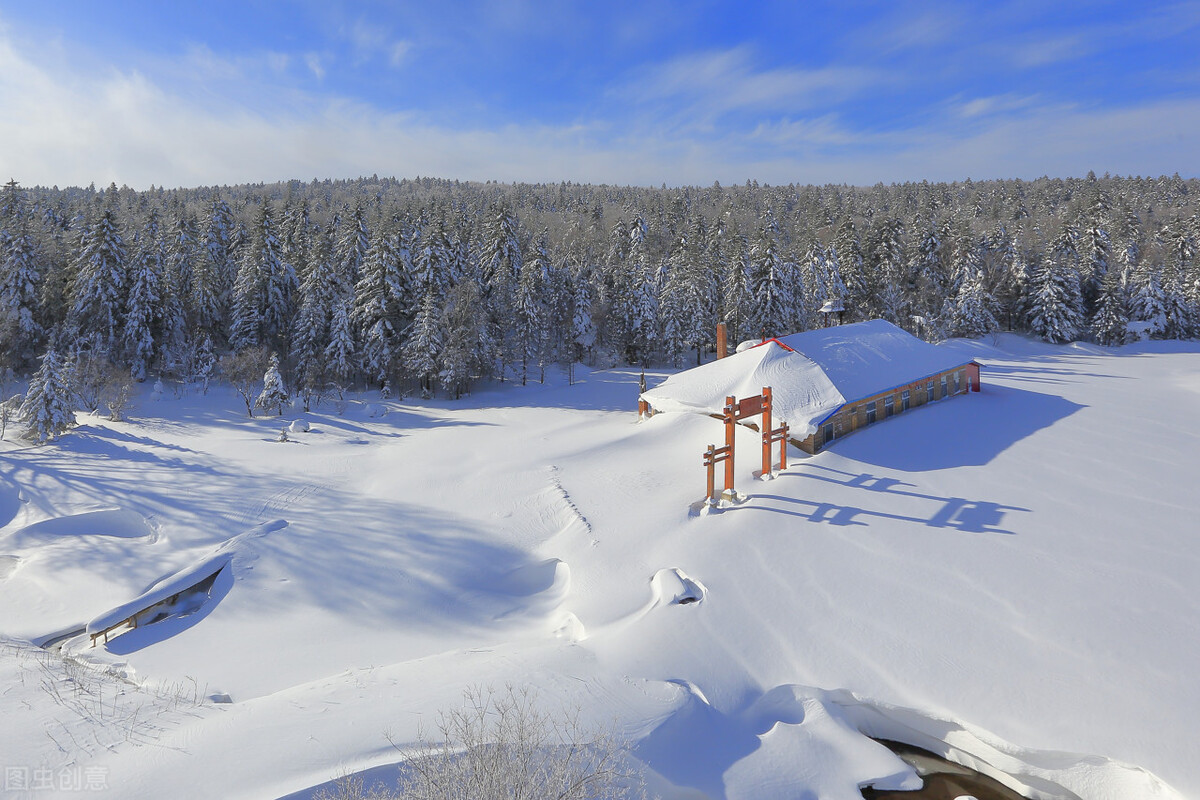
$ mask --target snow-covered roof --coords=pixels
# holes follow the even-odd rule
[[[811,360],[772,341],[713,362],[675,374],[641,396],[657,411],[686,411],[716,414],[722,413],[727,395],[744,398],[761,394],[763,387],[771,387],[773,394],[773,420],[788,423],[794,435],[805,437],[814,432],[817,421],[844,404],[846,400],[818,365]]]
[[[925,342],[885,320],[877,319],[853,324],[811,330],[782,337],[778,341],[816,363],[848,402],[863,399],[924,377],[961,366],[969,362],[961,353]]]
[[[773,388],[774,419],[788,422],[793,437],[804,438],[816,431],[817,426],[840,406],[969,362],[961,354],[922,341],[883,319],[808,331],[770,340],[729,357],[678,373],[641,396],[657,411],[687,411],[720,414],[727,395],[743,398],[760,394],[764,386]]]

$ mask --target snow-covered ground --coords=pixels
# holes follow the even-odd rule
[[[123,798],[302,797],[339,774],[385,766],[401,759],[390,742],[410,743],[471,685],[530,685],[544,702],[568,704],[636,741],[653,791],[665,798],[857,798],[860,784],[912,788],[913,773],[863,733],[919,744],[998,775],[1030,796],[1113,800],[1200,797],[1195,735],[1200,717],[1200,608],[1196,576],[1200,571],[1200,345],[1154,342],[1113,351],[1082,345],[1055,347],[1005,335],[996,341],[948,343],[984,364],[984,392],[923,407],[854,435],[812,458],[792,450],[790,468],[771,481],[754,481],[758,434],[740,432],[737,475],[746,503],[705,517],[692,513],[704,490],[703,449],[723,435],[719,421],[680,412],[637,423],[635,371],[586,371],[579,383],[496,387],[459,402],[385,401],[366,396],[345,409],[249,420],[226,389],[140,400],[126,424],[89,417],[56,444],[33,449],[0,442],[0,755],[5,797],[77,796],[81,791]],[[145,593],[168,618],[99,641],[77,632],[48,652],[35,645],[125,616],[121,606]],[[211,568],[220,568],[210,586],[174,597]],[[279,429],[299,417],[312,426],[279,443]]]

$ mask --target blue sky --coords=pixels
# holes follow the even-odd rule
[[[616,2],[95,2],[16,3],[0,1],[0,172],[27,185],[126,183],[136,188],[369,175],[667,185],[744,182],[853,183],[1105,173],[1197,176],[1200,139],[1200,2],[844,2],[840,3]]]

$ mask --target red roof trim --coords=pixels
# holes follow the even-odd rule
[[[773,343],[789,352],[796,352],[795,350],[782,342],[778,339],[773,337],[762,340],[760,343],[753,345],[749,350],[769,343]]]

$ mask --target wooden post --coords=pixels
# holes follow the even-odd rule
[[[724,490],[731,500],[735,494],[734,485],[734,473],[735,463],[734,459],[735,449],[735,433],[737,402],[735,396],[727,396],[724,412],[725,434],[725,447],[729,450],[725,462],[725,482]]]
[[[715,493],[715,446],[710,444],[707,449],[704,462],[707,468],[707,472],[706,493],[705,497],[706,501],[711,501]]]
[[[727,328],[725,322],[718,322],[716,332],[716,356],[718,360],[726,357],[728,353]]]
[[[765,478],[771,475],[771,448],[773,431],[772,424],[772,391],[770,387],[764,387],[762,391],[762,414],[760,430],[762,435],[762,471],[761,475]]]
[[[730,448],[724,447],[718,448],[710,444],[704,455],[704,463],[707,469],[706,502],[712,503],[716,501],[715,480],[715,464],[723,461],[728,462],[731,455]]]
[[[646,418],[649,408],[649,404],[645,401],[641,399],[641,395],[645,393],[647,389],[645,375],[643,370],[640,377],[639,384],[639,391],[638,410],[639,420]]]
[[[782,472],[787,469],[787,454],[789,425],[786,423],[778,429],[780,446],[780,468]]]

